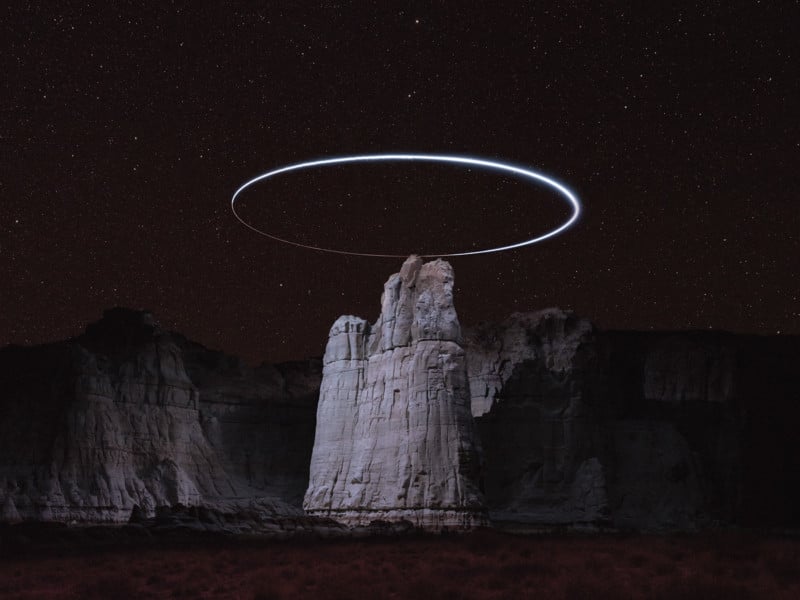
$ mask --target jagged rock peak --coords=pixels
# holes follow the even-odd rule
[[[374,327],[374,336],[370,342],[370,352],[378,352],[409,345],[419,340],[447,340],[461,343],[461,330],[453,302],[453,291],[454,273],[450,264],[440,258],[425,264],[419,256],[412,255],[404,263],[399,273],[393,274],[385,283],[381,303],[381,313]]]
[[[424,263],[418,255],[411,255],[404,263],[399,272],[391,275],[384,285],[384,290],[381,299],[381,312],[374,326],[361,317],[350,315],[340,316],[333,324],[329,333],[329,340],[323,360],[324,364],[344,360],[357,360],[397,348],[407,347],[419,341],[430,340],[451,341],[461,344],[461,329],[453,302],[454,273],[450,264],[440,259]]]

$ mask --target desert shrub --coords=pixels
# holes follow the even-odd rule
[[[664,560],[660,560],[653,565],[653,571],[656,575],[663,576],[675,575],[679,571],[675,563]]]
[[[759,576],[759,571],[753,566],[749,564],[741,564],[732,569],[732,578],[741,581],[756,580]]]
[[[166,581],[164,577],[161,574],[155,573],[147,577],[146,584],[150,586],[159,586],[163,585]]]
[[[711,575],[718,578],[730,575],[731,570],[727,563],[714,562],[711,566],[707,568],[707,572]]]
[[[483,585],[484,588],[489,590],[496,591],[503,591],[508,589],[512,585],[517,582],[513,582],[499,574],[490,577],[484,580]]]
[[[468,550],[472,553],[481,556],[498,554],[508,543],[507,537],[490,530],[480,529],[466,536],[465,545]]]
[[[687,578],[668,580],[662,583],[654,592],[653,596],[654,600],[671,600],[677,598],[684,600],[747,600],[760,597],[753,590],[739,583],[699,575]]]
[[[754,561],[758,559],[760,554],[761,546],[760,542],[750,535],[720,534],[710,540],[716,540],[711,549],[716,556],[725,560],[742,561]]]
[[[637,553],[630,556],[629,560],[629,564],[634,567],[639,568],[643,567],[649,564],[650,560],[645,554]]]
[[[615,565],[615,561],[610,556],[603,554],[591,553],[585,560],[584,562],[586,569],[596,573],[611,572]]]
[[[682,561],[687,558],[687,553],[684,549],[676,548],[672,548],[666,552],[667,557],[674,561]]]
[[[252,600],[282,600],[291,596],[287,594],[285,589],[276,582],[271,582],[265,581],[263,582],[259,582],[255,587],[252,596]]]
[[[434,596],[438,600],[466,600],[470,598],[470,597],[465,590],[454,587],[447,587],[438,591]]]
[[[465,600],[478,597],[475,588],[464,582],[444,581],[433,582],[416,580],[417,581],[409,581],[400,589],[395,591],[398,598],[436,600]]]
[[[0,584],[0,597],[5,597],[13,593],[18,593],[24,589],[22,585],[18,582],[14,581],[2,581]]]
[[[511,580],[523,579],[528,576],[543,577],[552,577],[557,575],[557,569],[549,563],[545,563],[521,561],[515,561],[508,564],[499,566],[499,572],[505,577]]]
[[[563,585],[563,596],[565,600],[617,600],[626,596],[616,584],[607,578],[579,576],[577,574],[568,578]]]
[[[274,558],[274,564],[278,566],[284,566],[288,564],[289,563],[289,559],[286,555],[282,554],[281,554]]]
[[[796,551],[782,551],[779,548],[776,553],[762,558],[761,562],[764,568],[774,579],[778,584],[784,587],[794,584],[800,584],[800,554]]]
[[[170,593],[171,597],[176,598],[197,598],[202,594],[203,588],[202,586],[196,583],[188,582],[181,582],[173,587]]]
[[[73,597],[77,599],[86,600],[115,598],[119,600],[133,600],[143,597],[142,591],[135,582],[123,576],[106,575],[94,579],[81,581],[73,587]]]

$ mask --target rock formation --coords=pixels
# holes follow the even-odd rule
[[[321,403],[317,404],[323,367],[320,359],[255,367],[161,329],[149,313],[114,308],[76,339],[35,347],[0,348],[0,523],[27,520],[95,522],[162,521],[165,514],[190,515],[243,515],[237,524],[212,525],[240,531],[316,527],[320,520],[302,516],[303,500],[312,514],[332,516],[350,524],[402,518],[430,528],[480,523],[484,504],[494,524],[506,521],[534,526],[600,526],[645,530],[684,530],[719,524],[800,528],[800,452],[796,451],[797,424],[800,420],[800,339],[796,336],[752,336],[710,332],[603,332],[568,311],[553,309],[521,314],[461,331],[452,302],[452,272],[447,263],[412,260],[387,282],[380,317],[374,326],[357,317],[342,317],[334,323],[325,356]],[[311,458],[318,410],[317,446]]]
[[[312,515],[328,516],[349,524],[362,524],[377,520],[408,520],[423,528],[469,527],[483,522],[483,499],[479,489],[480,453],[469,405],[469,386],[459,324],[453,303],[453,271],[448,263],[438,260],[423,264],[419,257],[412,257],[385,283],[380,316],[374,326],[359,317],[342,316],[333,324],[325,353],[316,432],[304,508]]]
[[[596,331],[589,322],[565,311],[552,309],[516,315],[500,323],[486,323],[464,332],[473,410],[484,450],[486,499],[493,522],[510,521],[542,525],[592,524],[644,530],[686,530],[718,523],[752,523],[756,514],[759,522],[800,523],[800,515],[790,504],[800,501],[800,454],[791,450],[792,426],[800,416],[800,339],[789,337],[778,339],[710,332],[654,333]]]
[[[298,514],[313,431],[313,413],[319,374],[313,363],[251,369],[237,359],[212,352],[160,329],[149,313],[114,308],[76,340],[31,349],[7,348],[0,352],[0,416],[0,502],[3,520],[28,519],[91,522],[125,522],[137,504],[150,517],[158,506],[203,505],[229,512],[247,508],[270,514]]]
[[[492,519],[549,524],[603,523],[608,517],[606,466],[597,453],[598,426],[593,407],[593,395],[596,391],[597,361],[593,327],[588,321],[557,309],[549,309],[540,312],[514,315],[500,324],[485,323],[465,333],[473,411],[484,446],[486,461],[485,489]]]

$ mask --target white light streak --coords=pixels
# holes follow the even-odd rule
[[[474,166],[509,173],[543,183],[559,192],[572,208],[572,214],[564,223],[543,235],[520,242],[504,246],[480,250],[442,254],[420,254],[427,257],[450,257],[476,255],[504,251],[532,245],[553,237],[564,231],[576,222],[581,212],[580,202],[572,192],[559,182],[532,170],[500,162],[468,157],[424,154],[377,154],[350,156],[331,158],[293,164],[267,172],[248,181],[236,190],[231,199],[231,208],[235,217],[244,225],[256,233],[280,242],[308,249],[346,255],[388,258],[406,258],[409,254],[385,254],[354,252],[319,247],[300,243],[284,239],[260,230],[244,221],[236,211],[236,201],[240,194],[253,184],[284,173],[316,167],[347,163],[385,161],[383,162],[402,161],[433,162]]]

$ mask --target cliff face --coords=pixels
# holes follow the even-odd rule
[[[405,519],[425,528],[468,527],[482,522],[482,496],[478,488],[480,457],[470,408],[465,354],[460,344],[460,328],[452,301],[453,274],[450,265],[441,260],[423,264],[420,258],[412,257],[385,283],[381,315],[373,326],[358,317],[342,316],[333,324],[325,354],[314,448],[310,466],[310,480],[303,507],[311,514],[329,516],[349,524]]]
[[[115,308],[75,340],[32,349],[7,348],[0,352],[0,415],[0,503],[6,520],[28,519],[94,522],[127,520],[135,504],[151,516],[158,505],[204,505],[226,511],[248,507],[267,513],[298,514],[313,429],[313,410],[319,376],[313,365],[254,371],[230,357],[208,351],[160,330],[149,314]]]
[[[800,342],[795,338],[775,339],[707,332],[664,333],[596,332],[590,323],[567,312],[551,310],[515,315],[499,324],[484,324],[465,333],[473,405],[486,459],[486,493],[492,519],[542,524],[607,523],[618,527],[652,530],[686,530],[718,523],[800,524],[800,454],[793,450],[791,426],[800,416]]]
[[[148,313],[114,308],[77,339],[37,347],[0,349],[0,520],[126,521],[137,504],[150,516],[157,506],[183,504],[266,515],[300,515],[303,499],[309,512],[356,524],[382,519],[406,519],[426,527],[465,526],[482,522],[484,506],[493,520],[545,525],[603,524],[636,529],[684,530],[720,523],[797,528],[800,524],[800,455],[795,438],[800,415],[800,338],[789,336],[765,337],[706,332],[655,333],[598,331],[586,320],[557,309],[514,315],[504,321],[461,330],[452,301],[452,270],[439,260],[423,266],[418,259],[409,261],[386,283],[380,317],[374,325],[355,317],[342,317],[333,325],[322,368],[321,360],[250,368],[235,357],[212,351],[159,328]]]
[[[598,379],[598,362],[591,323],[556,309],[535,313],[517,314],[499,324],[484,324],[465,333],[473,411],[484,447],[486,463],[485,489],[492,519],[542,523],[572,523],[605,521],[609,514],[606,468],[597,451],[599,431],[593,409]]]

